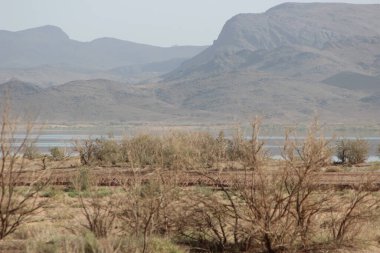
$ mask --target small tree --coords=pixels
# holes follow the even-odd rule
[[[336,154],[337,157],[342,164],[348,163],[348,164],[352,165],[364,162],[368,157],[369,150],[369,146],[368,142],[362,139],[351,140],[345,139],[341,139],[343,140],[338,141],[337,145]]]

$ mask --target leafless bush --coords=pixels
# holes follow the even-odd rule
[[[27,144],[25,144],[26,146],[24,150],[23,151],[23,155],[26,159],[31,160],[33,160],[41,157],[41,154],[38,149],[34,144],[35,143],[31,142]]]
[[[380,206],[380,200],[374,196],[371,190],[371,182],[363,182],[355,189],[351,189],[345,195],[336,196],[336,199],[331,207],[330,214],[330,218],[328,222],[333,242],[339,245],[343,244],[356,238],[359,233],[363,230],[363,225],[374,220],[374,218],[378,217],[378,209]]]
[[[128,198],[122,200],[122,204],[119,205],[119,216],[124,222],[124,230],[131,236],[143,238],[143,247],[142,252],[147,252],[147,248],[149,243],[149,239],[154,235],[164,235],[169,232],[170,226],[170,216],[172,215],[171,208],[175,208],[172,205],[176,199],[176,186],[172,178],[164,178],[160,176],[159,171],[154,173],[147,179],[143,181],[140,175],[136,174],[132,182],[125,182],[123,188],[128,194]]]
[[[245,152],[245,148],[244,148],[246,141],[240,128],[237,128],[235,132],[232,137],[232,139],[228,144],[227,152],[229,161],[230,160],[237,161],[244,159]]]
[[[119,219],[123,221],[121,228],[126,235],[135,238],[142,238],[142,252],[148,252],[151,239],[157,236],[172,236],[191,247],[208,252],[286,252],[311,251],[318,247],[317,235],[323,234],[329,238],[331,245],[340,245],[351,239],[360,232],[359,227],[373,218],[379,202],[368,190],[368,185],[363,183],[348,191],[341,191],[331,186],[318,184],[323,169],[331,163],[331,141],[325,138],[321,128],[317,121],[313,121],[305,138],[301,140],[291,131],[286,132],[281,162],[271,160],[263,143],[259,138],[260,120],[252,122],[252,136],[248,141],[238,134],[230,147],[224,136],[220,135],[215,139],[211,135],[200,133],[171,132],[163,137],[142,135],[129,139],[117,145],[123,149],[133,170],[133,177],[122,183],[124,192],[111,204],[94,198],[82,203],[92,211],[85,213],[88,221],[97,222],[98,226],[87,226],[101,237],[109,233],[104,230],[110,231],[114,219]],[[246,169],[225,181],[222,171],[210,173],[205,170],[197,170],[196,174],[207,181],[212,182],[215,187],[202,187],[177,188],[176,176],[185,174],[178,170],[184,168],[198,169],[214,166],[216,162],[229,160],[233,158],[242,163]],[[157,169],[146,174],[134,168],[149,166]],[[113,209],[109,206],[117,206],[117,210]]]
[[[43,172],[30,171],[27,178],[21,176],[27,172],[27,162],[24,155],[28,148],[28,144],[31,141],[30,134],[33,129],[34,125],[31,123],[26,124],[25,128],[21,128],[24,132],[24,136],[20,143],[16,138],[16,134],[20,129],[20,122],[11,116],[9,104],[3,105],[3,112],[1,116],[0,127],[0,240],[13,233],[18,229],[20,225],[24,224],[40,209],[44,206],[45,202],[38,200],[38,193],[45,188],[48,183],[49,179],[47,171]],[[25,181],[29,182],[24,186],[22,186]]]
[[[183,228],[181,233],[202,245],[211,244],[216,246],[212,249],[219,252],[235,249],[251,252],[259,251],[264,252],[283,252],[296,251],[302,249],[309,250],[313,248],[315,234],[321,232],[321,223],[329,223],[340,224],[332,226],[338,230],[351,234],[354,230],[352,224],[362,224],[363,218],[356,212],[349,212],[355,204],[373,210],[374,204],[364,204],[360,198],[354,198],[355,201],[347,202],[341,201],[335,202],[336,191],[332,189],[324,189],[316,184],[316,179],[323,168],[331,162],[331,146],[329,141],[324,138],[317,121],[310,126],[307,137],[301,142],[287,133],[283,151],[283,159],[276,170],[268,170],[266,164],[268,158],[261,142],[256,143],[260,124],[253,124],[254,133],[250,145],[250,158],[246,160],[254,167],[253,171],[247,170],[244,178],[236,179],[230,188],[225,188],[218,176],[203,175],[214,181],[217,186],[222,190],[220,194],[213,193],[198,196],[193,193],[188,199],[193,205],[188,205],[183,223],[178,226]],[[328,212],[334,208],[338,211],[334,213],[346,218],[341,218],[331,221]],[[361,190],[354,190],[356,196],[360,196]],[[374,217],[366,213],[365,217]],[[335,206],[338,202],[343,205]]]
[[[250,169],[254,169],[260,163],[267,158],[269,153],[268,150],[264,149],[264,142],[259,139],[259,135],[261,126],[261,118],[256,118],[251,124],[252,133],[250,139],[246,139],[243,134],[240,128],[238,128],[233,136],[232,141],[228,144],[230,144],[227,149],[228,158],[232,161],[237,161],[241,163],[245,168]]]
[[[92,139],[90,138],[85,140],[79,140],[75,141],[74,146],[74,151],[79,153],[80,159],[82,165],[103,164],[115,164],[119,162],[123,162],[125,159],[122,152],[121,145],[113,139]]]
[[[236,227],[235,220],[231,217],[237,217],[234,211],[235,210],[228,199],[224,198],[224,193],[219,194],[211,189],[204,188],[200,188],[197,190],[193,190],[189,192],[183,192],[182,200],[180,204],[182,210],[176,224],[177,232],[181,237],[183,242],[189,244],[193,247],[213,252],[223,252],[227,250],[238,249],[239,245],[239,238],[237,234],[234,233],[238,231],[230,228]],[[234,238],[233,242],[230,238]]]
[[[89,197],[84,197],[83,194],[80,194],[80,201],[82,210],[86,220],[86,224],[83,225],[92,232],[93,232],[96,237],[105,237],[110,234],[114,227],[114,223],[117,216],[117,212],[116,211],[118,203],[113,199],[106,199],[96,193],[96,190],[92,190]]]
[[[171,132],[163,136],[163,160],[167,168],[174,169],[188,169],[209,168],[216,162],[218,146],[217,142],[210,134],[201,132]]]
[[[74,151],[79,153],[80,160],[82,165],[91,165],[95,160],[96,159],[97,145],[96,141],[91,139],[86,139],[88,140],[76,140],[74,144]]]
[[[66,156],[66,152],[64,148],[57,147],[53,147],[48,151],[50,151],[50,155],[53,160],[58,161],[62,161]]]
[[[96,148],[94,154],[95,159],[100,163],[111,164],[115,165],[117,163],[123,160],[122,154],[121,152],[119,143],[116,141],[112,139],[99,139],[95,140],[96,144]]]
[[[162,145],[160,138],[153,136],[145,134],[141,134],[128,140],[129,139],[125,139],[123,143],[124,147],[127,151],[128,160],[133,168],[138,167],[143,167],[147,166],[152,165],[160,166],[161,161],[161,157]]]
[[[304,248],[310,245],[310,241],[316,227],[316,217],[327,207],[331,197],[331,191],[321,191],[315,183],[315,179],[325,166],[331,163],[331,149],[330,140],[325,139],[318,121],[314,120],[308,130],[308,133],[306,137],[301,143],[294,138],[291,138],[289,132],[286,133],[285,142],[283,150],[284,168],[289,174],[285,180],[284,183],[288,193],[292,198],[290,213],[295,221],[295,231],[298,235]]]
[[[369,149],[369,145],[367,141],[360,139],[354,140],[350,140],[344,139],[338,141],[336,151],[336,155],[341,162],[342,164],[347,163],[351,165],[352,165],[364,162],[368,157]]]

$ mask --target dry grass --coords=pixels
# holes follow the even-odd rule
[[[110,140],[89,140],[76,146],[81,158],[67,158],[62,161],[49,160],[48,165],[52,168],[51,184],[35,193],[35,204],[49,203],[40,207],[38,212],[31,213],[30,218],[0,242],[0,252],[130,252],[134,253],[195,252],[339,252],[378,249],[380,236],[379,225],[380,194],[376,191],[379,178],[372,178],[371,173],[355,178],[348,184],[338,184],[342,179],[339,173],[326,172],[330,167],[331,147],[316,122],[311,125],[307,138],[301,142],[287,133],[283,153],[283,160],[272,161],[259,138],[260,120],[255,120],[252,125],[252,137],[246,141],[238,131],[233,140],[225,139],[222,133],[216,138],[206,133],[171,132],[161,136],[141,135],[126,139],[121,143]],[[23,184],[15,185],[15,189],[21,193],[27,188],[29,177],[44,171],[36,161],[31,160],[24,163],[14,162],[25,167],[25,172],[19,174]],[[9,159],[3,164],[10,165]]]

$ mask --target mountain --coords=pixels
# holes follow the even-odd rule
[[[102,38],[87,42],[81,42],[70,39],[68,35],[58,27],[52,26],[44,26],[15,32],[5,31],[0,31],[0,81],[5,82],[10,79],[15,78],[28,82],[34,82],[42,86],[58,85],[70,81],[78,79],[84,80],[89,79],[103,78],[120,81],[129,81],[137,79],[140,81],[145,78],[166,73],[162,72],[155,73],[146,71],[141,71],[130,78],[129,76],[115,74],[111,69],[120,68],[130,68],[136,66],[141,69],[143,65],[163,62],[163,65],[170,61],[180,63],[177,59],[186,59],[191,58],[206,48],[201,46],[186,46],[160,47],[142,44],[110,38]],[[176,64],[173,68],[178,67]]]
[[[2,45],[0,49],[0,68],[30,68],[45,65],[62,66],[74,68],[93,69],[105,70],[122,66],[164,61],[176,58],[188,58],[193,56],[207,47],[190,46],[158,47],[110,38],[102,38],[87,42],[81,42],[70,39],[60,28],[52,26],[44,26],[16,32],[4,31],[0,31],[0,44]]]
[[[380,73],[380,53],[379,49],[380,41],[380,23],[378,19],[380,11],[380,5],[363,5],[324,3],[286,3],[275,7],[262,14],[239,14],[228,21],[214,44],[197,56],[187,61],[178,69],[165,77],[169,80],[193,75],[217,73],[250,67],[267,72],[282,73],[287,75],[310,76],[314,79],[325,78],[338,72],[349,70],[353,72],[376,74]]]
[[[259,113],[271,121],[305,121],[314,114],[319,114],[322,119],[335,122],[378,122],[380,115],[379,106],[380,74],[380,5],[362,5],[331,3],[285,3],[259,14],[240,14],[227,21],[218,37],[210,47],[191,59],[186,61],[178,68],[163,76],[156,94],[164,101],[186,108],[200,109],[213,112],[224,113],[237,118],[250,118]]]
[[[52,36],[47,36],[39,44],[48,43],[64,45],[56,52],[61,52],[63,60],[59,63],[53,61],[61,58],[49,54],[37,59],[53,59],[48,65],[37,67],[25,60],[30,69],[11,68],[13,72],[38,79],[43,79],[47,82],[55,76],[65,84],[54,86],[50,84],[43,85],[31,79],[12,80],[0,86],[0,93],[7,89],[15,94],[14,105],[17,111],[30,110],[39,112],[39,119],[55,122],[117,121],[126,122],[136,121],[207,122],[247,122],[257,115],[263,116],[266,122],[280,123],[307,122],[316,114],[327,123],[379,124],[380,113],[380,5],[361,5],[330,3],[286,3],[259,14],[240,14],[227,21],[219,36],[211,46],[194,54],[192,58],[186,59],[181,48],[154,48],[144,45],[137,45],[111,39],[101,39],[86,43],[72,41],[59,30],[50,27]],[[80,59],[70,54],[73,43],[77,48]],[[70,57],[74,63],[66,67],[62,62]],[[88,61],[92,68],[84,70],[83,62]],[[161,56],[162,50],[175,53]],[[0,83],[5,74],[0,68]],[[105,56],[104,61],[96,60],[99,55]],[[36,44],[31,42],[22,47],[27,48]],[[81,79],[73,81],[65,75]],[[41,39],[31,36],[30,41]],[[129,63],[128,59],[134,59],[133,64]],[[130,53],[130,58],[122,58]],[[34,51],[24,49],[29,53]]]

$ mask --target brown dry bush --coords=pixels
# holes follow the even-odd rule
[[[33,123],[27,123],[25,128],[20,128],[21,122],[16,118],[12,117],[9,104],[4,104],[0,122],[0,240],[13,233],[22,225],[26,223],[46,204],[45,201],[38,200],[38,195],[47,185],[49,181],[49,176],[47,171],[43,172],[37,171],[30,173],[28,178],[23,178],[23,173],[28,170],[25,158],[25,153],[28,149],[28,144],[31,141],[30,134],[34,127]],[[24,131],[24,136],[20,143],[16,138],[16,134],[20,131]],[[24,181],[31,182],[22,187]]]
[[[360,139],[354,140],[342,139],[344,140],[339,140],[337,143],[336,151],[336,155],[341,163],[344,164],[346,163],[350,165],[354,165],[359,163],[363,163],[368,158],[369,148],[369,144],[367,141]]]
[[[143,168],[147,166],[160,166],[162,151],[162,147],[161,138],[146,134],[141,134],[129,139],[124,139],[122,144],[123,148],[123,153],[127,154],[127,158],[132,168]]]
[[[354,189],[350,189],[344,195],[336,196],[336,199],[331,206],[329,219],[327,224],[330,234],[331,240],[338,246],[355,240],[364,229],[363,225],[369,222],[373,222],[374,220],[379,218],[378,210],[380,207],[380,199],[374,195],[372,191],[373,187],[371,180],[368,180],[360,184]]]
[[[104,164],[110,164],[114,165],[119,162],[123,160],[122,154],[118,142],[112,139],[97,139],[96,141],[97,147],[95,153],[95,158],[99,163]]]
[[[78,152],[79,153],[80,161],[82,165],[89,165],[93,164],[96,159],[97,144],[95,140],[91,139],[86,139],[88,140],[81,140],[83,141],[76,140],[74,143],[74,152]]]
[[[180,216],[177,220],[177,229],[176,233],[180,236],[180,241],[200,250],[215,252],[225,252],[226,250],[239,249],[240,242],[240,238],[236,230],[230,228],[238,228],[238,224],[235,224],[235,219],[232,218],[236,216],[235,210],[230,201],[221,193],[215,192],[211,189],[203,188],[202,187],[188,192],[184,192],[182,201],[180,204],[182,210]],[[231,238],[235,238],[232,242]]]
[[[49,149],[51,159],[55,160],[56,161],[61,161],[67,157],[66,150],[63,148],[57,147],[53,147]]]
[[[313,122],[305,139],[301,142],[287,134],[283,150],[283,159],[276,170],[269,170],[265,165],[268,158],[261,142],[255,143],[252,140],[257,140],[260,124],[256,121],[253,125],[254,133],[251,141],[249,162],[254,170],[247,170],[244,177],[231,182],[230,188],[226,188],[218,176],[204,173],[203,176],[211,179],[221,191],[215,192],[211,190],[206,194],[197,194],[190,192],[184,207],[184,217],[178,225],[179,233],[184,237],[183,242],[213,252],[229,252],[238,250],[244,252],[296,252],[300,250],[313,250],[317,247],[325,247],[318,244],[317,235],[322,233],[326,235],[331,234],[329,243],[339,245],[352,239],[358,227],[370,219],[375,217],[374,212],[378,206],[378,200],[374,199],[373,194],[365,190],[364,184],[360,184],[351,194],[337,199],[338,190],[331,188],[322,188],[316,184],[316,179],[325,166],[331,162],[331,142],[325,139],[317,122]]]
[[[189,169],[208,168],[212,167],[215,162],[217,158],[218,143],[216,139],[212,137],[209,133],[199,132],[171,132],[163,137],[164,147],[164,155],[167,167],[173,169]]]
[[[149,167],[173,169],[180,169],[178,170],[188,169],[207,168],[212,167],[217,159],[218,143],[210,134],[198,132],[193,133],[189,132],[172,131],[161,136],[155,136],[144,134],[128,139],[124,139],[121,145],[122,147],[122,153],[124,154],[132,168],[140,168]]]
[[[80,160],[82,165],[93,165],[97,164],[102,165],[107,165],[111,164],[114,165],[119,162],[122,162],[126,160],[122,151],[122,147],[116,140],[110,139],[94,139],[88,138],[90,139],[79,141],[74,141],[74,151],[79,153]]]
[[[325,166],[331,163],[332,150],[331,149],[330,140],[325,139],[317,120],[312,122],[306,137],[301,143],[294,138],[289,138],[289,133],[286,134],[284,148],[283,147],[284,170],[290,175],[286,175],[287,179],[284,181],[287,191],[292,197],[291,209],[290,212],[295,220],[295,231],[299,237],[303,247],[307,248],[310,244],[317,225],[316,221],[318,214],[322,213],[328,207],[332,194],[330,190],[322,191],[315,185],[315,179]]]
[[[348,191],[343,191],[330,186],[317,185],[319,175],[331,162],[331,142],[325,138],[317,121],[312,123],[305,139],[301,140],[291,132],[286,132],[281,161],[271,161],[263,142],[259,139],[260,121],[256,120],[252,125],[252,137],[247,141],[240,135],[228,147],[228,141],[221,135],[215,139],[211,135],[202,133],[171,132],[162,136],[141,135],[124,141],[119,147],[124,147],[133,173],[133,177],[124,182],[120,179],[123,192],[112,197],[113,204],[97,200],[83,204],[92,211],[87,213],[87,217],[103,217],[106,221],[110,218],[122,220],[120,228],[123,234],[131,238],[141,238],[141,252],[149,252],[152,238],[163,236],[172,238],[181,244],[187,245],[195,252],[285,252],[312,251],[327,247],[336,247],[354,241],[361,232],[358,228],[370,220],[376,218],[375,212],[380,200],[368,190],[367,180]],[[235,159],[244,165],[245,170],[227,182],[222,178],[220,172],[208,173],[206,169],[221,161],[226,161]],[[199,176],[213,183],[214,187],[199,187],[179,188],[176,179],[184,174],[181,169],[196,169]],[[145,174],[136,168],[146,167],[160,168]],[[327,238],[321,245],[320,234]],[[110,233],[94,232],[101,236]],[[274,164],[275,168],[271,168],[267,164]],[[117,210],[113,209],[109,206],[117,206]]]
[[[164,235],[169,232],[170,226],[170,213],[168,210],[175,199],[175,185],[164,181],[160,178],[159,174],[155,174],[154,176],[144,183],[139,179],[135,180],[132,185],[124,186],[124,188],[128,193],[129,197],[125,201],[121,207],[120,213],[120,217],[124,222],[127,227],[126,231],[129,231],[130,234],[136,237],[142,236],[143,240],[143,247],[142,252],[146,252],[150,237],[159,234]]]
[[[264,148],[264,142],[259,139],[259,134],[261,123],[261,118],[257,117],[251,124],[252,132],[250,139],[246,139],[243,134],[240,128],[238,128],[233,136],[232,140],[228,142],[227,150],[227,154],[228,160],[233,161],[239,162],[243,165],[245,169],[253,169],[257,166],[269,156],[269,151]]]
[[[95,192],[90,192],[90,196],[85,197],[81,193],[79,198],[82,210],[86,220],[86,223],[82,225],[89,230],[97,237],[107,237],[114,228],[114,223],[117,216],[117,212],[116,211],[118,203],[113,199],[108,199],[104,198]]]

